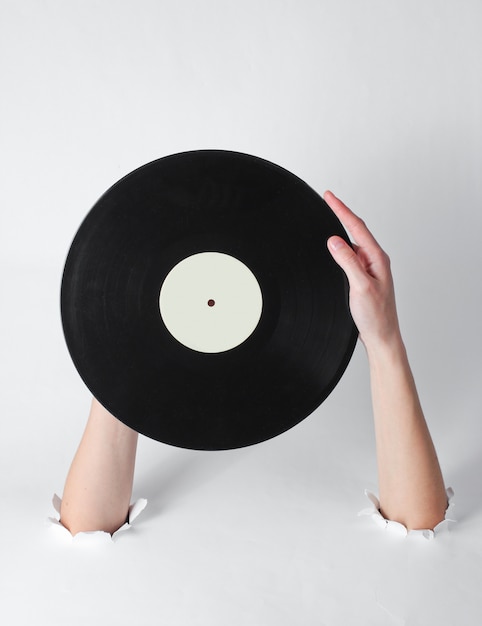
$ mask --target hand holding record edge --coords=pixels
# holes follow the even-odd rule
[[[396,308],[394,288],[389,259],[363,221],[329,190],[324,193],[324,199],[351,235],[355,242],[350,246],[339,236],[331,236],[327,242],[329,250],[335,260],[346,273],[350,287],[349,305],[352,316],[360,334],[360,339],[368,349],[392,338],[399,339],[400,332]]]

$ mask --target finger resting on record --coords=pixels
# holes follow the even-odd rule
[[[367,274],[356,251],[345,242],[344,239],[338,236],[331,236],[327,242],[328,248],[335,261],[343,270],[347,276],[351,286],[364,284],[367,279]]]
[[[353,239],[358,245],[363,247],[374,246],[380,247],[363,220],[359,217],[338,198],[330,191],[326,191],[323,196],[328,205],[339,219],[350,234]]]

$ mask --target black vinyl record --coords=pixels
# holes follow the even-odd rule
[[[232,151],[203,150],[170,155],[140,167],[117,182],[97,202],[78,229],[66,261],[61,288],[61,314],[66,341],[74,363],[83,380],[97,400],[126,425],[153,439],[185,448],[211,450],[237,448],[267,440],[291,428],[313,412],[331,392],[348,366],[358,335],[348,308],[348,285],[343,271],[335,264],[325,245],[328,237],[335,234],[349,240],[341,224],[322,198],[298,177],[266,160]],[[202,264],[209,259],[220,269],[219,285],[204,287],[212,272]],[[192,267],[181,279],[175,271]],[[174,292],[167,289],[168,278],[174,282]]]

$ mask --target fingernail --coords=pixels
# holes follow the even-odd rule
[[[335,251],[341,248],[345,245],[344,241],[341,239],[335,238],[337,239],[330,239],[329,244],[333,251],[334,250]]]

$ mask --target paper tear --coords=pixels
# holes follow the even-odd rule
[[[51,500],[56,513],[56,517],[49,517],[47,521],[63,539],[67,539],[76,544],[88,544],[113,543],[118,535],[122,532],[129,529],[135,520],[148,504],[146,498],[141,498],[130,505],[128,512],[127,521],[116,531],[111,535],[109,532],[99,530],[95,531],[85,531],[79,532],[74,535],[60,522],[60,515],[62,500],[56,493]]]
[[[360,511],[357,516],[370,516],[375,523],[381,528],[387,530],[392,534],[402,536],[421,537],[430,540],[440,533],[450,530],[449,524],[456,521],[452,516],[453,508],[455,504],[453,501],[454,492],[452,488],[448,488],[446,491],[448,501],[448,505],[445,514],[445,519],[436,525],[434,529],[425,529],[409,530],[401,523],[384,518],[380,511],[380,504],[378,498],[371,492],[365,489],[365,494],[371,503],[371,506]]]

